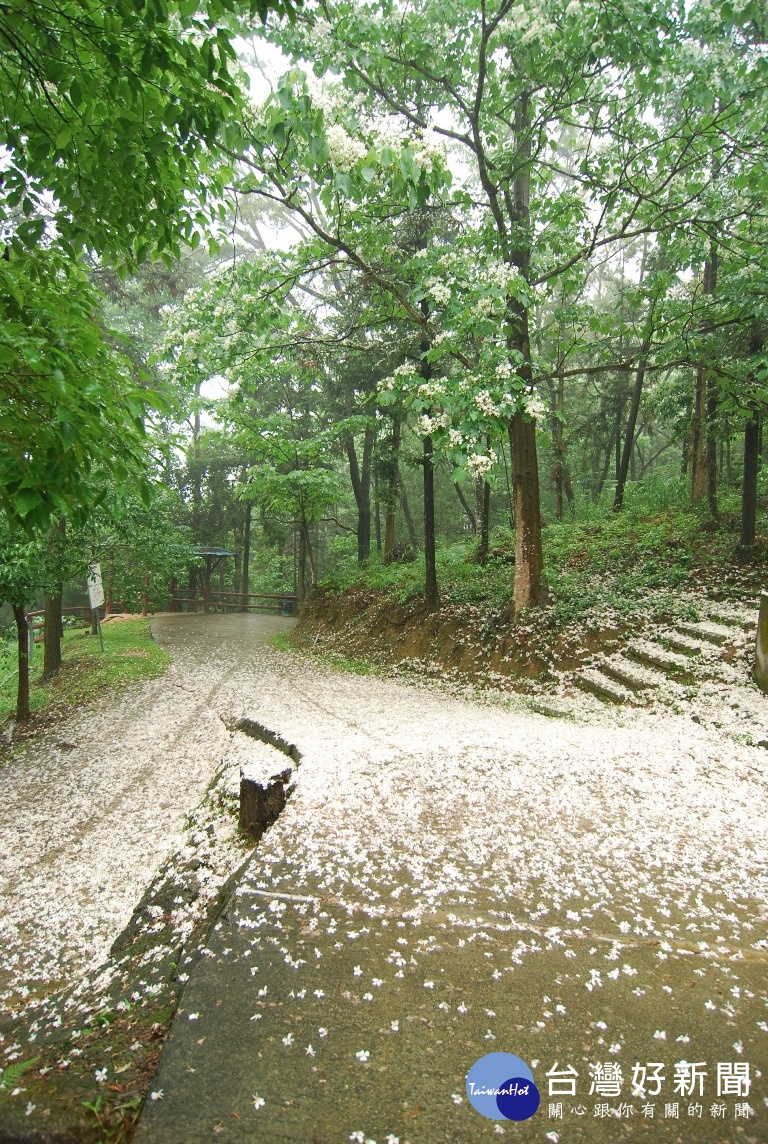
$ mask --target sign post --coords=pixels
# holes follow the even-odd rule
[[[95,563],[90,566],[87,581],[90,605],[94,617],[99,638],[101,651],[105,650],[98,609],[105,603],[105,596],[102,582],[100,564]]]

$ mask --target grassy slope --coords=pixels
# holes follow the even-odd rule
[[[479,670],[547,677],[547,667],[569,668],[626,631],[637,632],[650,625],[675,619],[698,620],[701,595],[757,606],[759,592],[766,584],[768,546],[763,538],[748,555],[738,551],[738,503],[724,499],[719,524],[714,527],[706,516],[674,504],[658,504],[637,498],[620,514],[594,512],[590,518],[552,523],[545,529],[545,560],[552,601],[547,609],[510,617],[514,541],[512,535],[499,530],[492,535],[490,560],[482,567],[473,561],[474,540],[444,547],[437,552],[442,608],[438,618],[419,614],[424,561],[386,567],[376,561],[362,569],[350,560],[328,577],[296,634],[296,642],[307,649],[384,663],[404,656],[436,658],[465,672],[475,654]],[[407,648],[399,633],[424,628],[423,648],[414,635]],[[401,628],[387,627],[383,620],[389,609],[399,610]]]
[[[170,661],[170,656],[151,639],[149,619],[114,620],[102,625],[104,652],[100,650],[98,638],[82,628],[66,630],[62,644],[63,660],[61,670],[49,681],[41,682],[43,655],[42,645],[36,645],[31,668],[30,704],[33,714],[32,725],[115,691],[127,681],[154,678],[162,674]],[[16,655],[15,640],[0,642],[0,723],[8,719],[15,709],[17,678],[15,671]]]

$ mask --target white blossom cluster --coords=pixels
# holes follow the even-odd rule
[[[359,140],[350,136],[344,128],[337,124],[332,124],[326,130],[326,140],[332,165],[337,172],[346,173],[367,154],[368,148]]]
[[[516,282],[520,281],[521,277],[520,271],[516,267],[501,263],[493,263],[483,269],[484,277],[491,283],[503,289],[507,289]]]
[[[543,401],[535,394],[527,395],[525,406],[525,411],[532,419],[540,419],[544,417],[547,411]]]
[[[445,161],[446,151],[444,143],[439,137],[419,134],[411,142],[411,146],[414,152],[414,159],[421,166],[425,168],[431,168],[435,162]]]
[[[500,415],[500,407],[495,403],[487,389],[480,389],[474,397],[474,404],[479,411],[489,417],[495,417]]]
[[[440,429],[447,427],[449,420],[447,413],[442,413],[435,416],[431,416],[426,414],[422,414],[419,419],[419,427],[421,432],[425,435],[430,435]]]
[[[417,392],[420,397],[431,399],[436,399],[442,397],[445,393],[445,386],[443,382],[433,379],[418,386]]]
[[[394,369],[393,374],[380,380],[377,387],[380,391],[393,392],[396,388],[400,388],[406,380],[412,379],[414,375],[414,367],[412,363],[404,363]]]
[[[436,278],[432,277],[427,280],[426,285],[427,292],[436,305],[443,307],[449,303],[451,298],[451,292],[450,287],[443,282]]]
[[[497,454],[494,449],[489,448],[487,454],[471,453],[467,459],[467,466],[474,475],[478,476],[480,475],[485,476],[493,469],[497,462],[498,458]]]

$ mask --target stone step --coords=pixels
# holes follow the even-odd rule
[[[754,616],[740,615],[733,615],[723,612],[710,612],[707,617],[709,621],[724,627],[736,628],[745,631],[754,633],[757,623],[757,607]]]
[[[657,638],[673,650],[687,656],[692,657],[701,655],[702,651],[702,647],[701,642],[695,640],[691,637],[674,630],[658,632]]]
[[[647,665],[666,674],[677,676],[688,674],[692,668],[688,658],[673,651],[669,651],[660,645],[649,641],[636,640],[629,644],[624,653],[627,657]]]
[[[636,666],[622,656],[610,659],[606,658],[598,662],[595,666],[600,672],[629,690],[633,692],[640,691],[657,686],[662,681],[662,677],[653,680],[649,673],[643,675],[639,672]]]
[[[637,701],[637,697],[625,687],[609,679],[598,669],[598,668],[594,667],[585,669],[573,676],[573,683],[582,690],[592,694],[605,701],[620,705]]]
[[[734,629],[706,622],[694,624],[682,622],[676,623],[676,629],[685,635],[719,646],[724,645],[735,637]]]

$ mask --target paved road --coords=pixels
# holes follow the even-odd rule
[[[566,719],[546,718],[519,707],[477,703],[392,680],[344,675],[256,643],[237,617],[179,617],[157,623],[157,636],[175,653],[174,684],[230,726],[244,716],[295,744],[302,756],[295,793],[255,853],[226,914],[191,973],[136,1139],[141,1144],[210,1140],[427,1144],[479,1141],[506,1134],[526,1141],[763,1141],[768,1139],[768,996],[765,973],[768,884],[764,751],[739,744],[682,716],[608,712]],[[468,1103],[464,1077],[478,1057],[503,1050],[530,1064],[543,1103],[525,1123],[485,1119]]]

